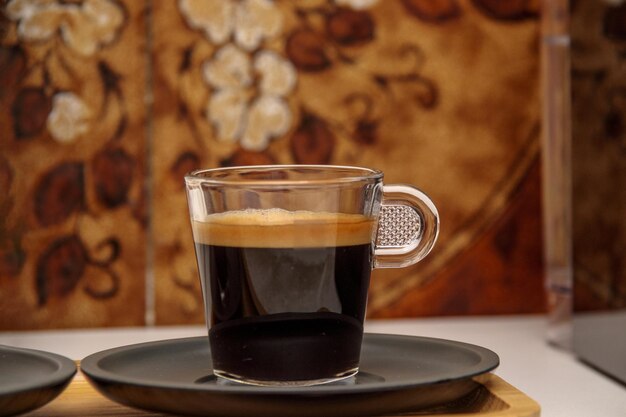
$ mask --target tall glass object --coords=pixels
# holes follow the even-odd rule
[[[548,338],[551,343],[563,347],[569,348],[571,343],[571,323],[573,286],[571,212],[571,141],[570,50],[568,0],[543,0],[542,9],[542,23],[541,66],[543,117],[542,150],[544,243],[544,256],[549,316]]]

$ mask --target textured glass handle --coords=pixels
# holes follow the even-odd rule
[[[385,185],[383,189],[383,197],[374,256],[374,268],[396,268],[408,266],[418,262],[429,253],[437,240],[439,229],[439,216],[436,208],[431,200],[422,192],[416,188],[408,185]]]

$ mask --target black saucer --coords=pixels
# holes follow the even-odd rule
[[[331,384],[306,387],[258,387],[227,382],[212,375],[211,354],[206,337],[160,341],[111,349],[88,356],[81,363],[81,368],[88,379],[102,394],[117,402],[142,409],[186,415],[221,416],[237,416],[246,415],[279,417],[372,415],[414,411],[460,399],[480,386],[473,377],[492,371],[499,365],[499,358],[494,352],[478,346],[440,339],[376,334],[366,334],[363,342],[359,375],[351,379]]]
[[[60,394],[70,381],[76,372],[76,366],[72,360],[56,354],[28,349],[0,346],[0,416],[10,416],[39,408],[53,399]]]

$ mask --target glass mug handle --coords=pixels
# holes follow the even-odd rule
[[[374,253],[374,268],[396,268],[405,267],[417,263],[431,251],[437,239],[439,231],[439,217],[437,209],[431,200],[422,192],[416,188],[408,185],[383,185],[383,197]]]

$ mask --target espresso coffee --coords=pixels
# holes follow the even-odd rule
[[[201,221],[192,222],[207,317],[210,322],[209,338],[213,357],[214,371],[218,375],[251,381],[313,381],[333,375],[340,378],[355,373],[358,368],[368,287],[370,278],[374,220],[362,215],[306,212],[272,209],[236,211],[210,215]]]

